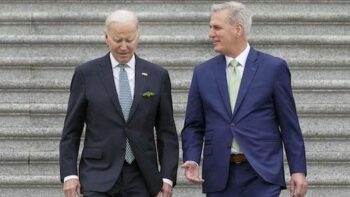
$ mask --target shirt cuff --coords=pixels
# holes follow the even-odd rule
[[[64,183],[65,182],[72,179],[78,179],[80,178],[76,175],[68,175],[70,176],[66,176],[64,179]]]
[[[169,184],[172,188],[173,186],[173,181],[170,180],[166,178],[163,178],[163,182]]]
[[[197,166],[198,168],[199,164],[197,162],[190,160],[189,160],[185,162],[190,162],[192,164]]]

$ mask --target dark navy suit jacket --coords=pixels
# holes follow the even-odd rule
[[[109,53],[103,57],[88,62],[76,68],[71,84],[71,90],[65,122],[60,145],[60,167],[61,179],[69,175],[79,175],[80,181],[84,191],[107,192],[116,183],[122,168],[124,161],[126,138],[127,136],[141,172],[151,193],[155,195],[160,191],[163,183],[162,178],[168,178],[176,184],[176,178],[178,163],[178,138],[173,117],[170,79],[167,71],[161,67],[146,61],[136,56],[135,69],[135,85],[134,98],[127,123],[124,120],[114,81]],[[84,144],[78,174],[77,163],[78,151],[84,124],[86,128]],[[157,163],[157,150],[159,154],[160,172]],[[157,142],[155,142],[154,127],[157,135]],[[145,95],[146,91],[153,94]]]
[[[298,172],[306,173],[306,164],[304,143],[298,120],[294,99],[292,94],[290,73],[287,64],[284,60],[263,53],[251,48],[246,62],[234,111],[231,111],[226,74],[226,61],[224,55],[219,55],[195,67],[188,98],[187,108],[184,126],[182,133],[183,161],[192,160],[200,164],[201,158],[202,146],[204,142],[203,159],[203,176],[204,180],[203,187],[203,192],[216,192],[225,188],[229,173],[229,160],[231,152],[231,145],[233,137],[237,139],[241,149],[256,172],[265,180],[285,188],[285,183],[283,159],[283,145],[284,145],[291,173]]]

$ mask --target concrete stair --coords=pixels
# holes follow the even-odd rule
[[[39,56],[48,57],[55,53],[55,57],[69,57],[79,52],[82,58],[88,59],[88,58],[101,56],[105,54],[106,48],[102,35],[96,36],[92,35],[10,35],[0,36],[0,43],[2,46],[0,53],[6,56],[10,55],[14,57],[34,57]],[[308,58],[316,59],[321,57],[327,59],[331,59],[332,57],[347,58],[350,51],[348,47],[350,43],[350,36],[322,36],[318,35],[314,36],[296,35],[269,35],[264,36],[252,36],[251,41],[252,45],[257,48],[281,57],[296,58],[308,53]],[[181,57],[201,57],[208,58],[214,55],[211,45],[206,36],[153,36],[141,36],[140,47],[137,53],[142,56],[151,57],[162,57],[170,60],[175,55]]]
[[[58,146],[68,98],[70,81],[75,66],[93,58],[101,56],[108,53],[103,39],[104,21],[107,14],[118,8],[126,8],[136,11],[140,19],[142,33],[140,47],[137,52],[141,56],[163,66],[169,70],[172,82],[175,116],[178,133],[182,130],[188,90],[194,65],[215,55],[207,36],[211,1],[197,0],[182,1],[160,0],[125,0],[121,1],[103,0],[63,0],[59,1],[51,0],[1,0],[0,5],[0,197],[35,196],[63,196],[59,180],[58,153]],[[300,0],[296,1],[288,0],[245,0],[244,2],[255,12],[251,38],[251,45],[264,51],[287,59],[291,70],[293,90],[296,100],[301,125],[305,138],[308,163],[308,179],[310,183],[308,197],[347,197],[350,193],[350,156],[349,152],[350,124],[350,2],[346,0]],[[174,196],[184,197],[191,196],[201,196],[201,187],[189,184],[183,177],[183,172],[179,167],[179,177]],[[286,165],[286,176],[288,181],[289,173]],[[284,191],[282,196],[288,196],[288,192]]]

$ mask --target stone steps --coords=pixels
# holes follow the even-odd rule
[[[143,27],[142,31],[144,35],[165,35],[186,35],[190,34],[195,36],[206,35],[211,1],[183,1],[179,2],[161,1],[124,1],[118,4],[111,1],[106,1],[102,4],[95,1],[85,1],[83,13],[81,7],[82,5],[80,1],[72,1],[67,7],[67,2],[45,1],[44,2],[32,1],[31,3],[18,1],[16,5],[3,0],[1,8],[0,22],[4,24],[0,32],[4,32],[4,35],[9,34],[37,34],[48,35],[52,34],[67,35],[79,34],[86,35],[102,35],[103,24],[101,25],[107,13],[114,9],[122,7],[128,7],[132,10],[144,10],[138,13]],[[253,9],[256,15],[254,19],[256,24],[253,28],[253,34],[268,35],[272,32],[277,32],[278,35],[308,35],[311,33],[314,35],[346,35],[349,30],[349,15],[347,11],[350,4],[346,1],[332,1],[332,4],[326,1],[318,1],[316,10],[315,4],[307,1],[269,1],[261,1],[258,3],[254,1],[246,1],[247,5]],[[153,5],[147,10],[142,8],[149,6],[149,2]]]
[[[141,23],[141,39],[139,55],[168,69],[172,82],[175,118],[178,132],[182,129],[188,89],[194,65],[211,57],[215,54],[207,37],[210,7],[213,1],[205,0],[125,0],[117,2],[113,0],[2,0],[0,4],[0,167],[0,197],[17,196],[63,196],[58,174],[58,145],[63,124],[69,92],[69,85],[74,67],[93,58],[104,55],[107,51],[103,37],[105,15],[118,8],[126,8],[136,11]],[[346,0],[297,0],[246,0],[244,1],[255,13],[251,37],[251,45],[266,52],[286,58],[291,70],[293,91],[295,96],[300,122],[305,139],[308,168],[309,191],[307,196],[328,197],[348,197],[350,192],[349,144],[350,136],[350,55],[350,1]],[[201,196],[199,186],[189,185],[183,178],[183,171],[179,169],[179,183],[174,192],[174,196]],[[289,193],[285,191],[281,196],[286,197]]]
[[[21,196],[24,194],[29,197],[45,196],[56,197],[63,195],[62,191],[62,187],[58,180],[59,177],[55,176],[14,176],[10,178],[6,176],[0,176],[0,196],[4,197],[11,196]],[[340,197],[348,197],[350,190],[348,186],[349,182],[350,182],[348,178],[344,180],[331,180],[325,185],[324,179],[314,181],[310,180],[311,187],[310,185],[307,196],[314,197],[312,196],[323,197],[335,196]],[[183,183],[179,181],[179,182],[174,191],[173,196],[184,196],[202,197],[205,196],[201,194],[201,189],[199,186],[189,185],[187,183]],[[282,192],[282,197],[288,197],[288,193],[286,190]],[[313,185],[317,185],[316,187],[312,186]]]
[[[1,99],[0,103],[19,103],[26,104],[24,103],[38,104],[42,103],[53,104],[66,104],[69,96],[69,81],[49,81],[35,80],[17,81],[11,80],[13,81],[0,81],[0,95]],[[292,84],[297,104],[305,104],[310,103],[317,104],[333,104],[350,103],[350,80],[294,80]],[[173,81],[172,85],[173,91],[173,103],[176,104],[186,103],[189,85],[189,81],[185,82]]]
[[[58,12],[50,13],[46,12],[24,13],[23,12],[17,13],[0,13],[0,31],[5,35],[16,35],[20,34],[33,35],[101,35],[104,30],[104,21],[107,13],[94,11],[92,12]],[[331,13],[327,12],[319,12],[291,13],[286,13],[275,14],[265,13],[254,15],[254,24],[252,30],[252,35],[269,35],[273,32],[277,32],[280,35],[292,34],[293,35],[309,35],[312,31],[312,35],[346,35],[350,30],[350,14],[342,12]],[[208,28],[209,15],[208,11],[198,12],[166,12],[142,12],[138,13],[141,24],[140,26],[142,35],[152,35],[156,33],[159,35],[194,35],[199,36],[206,35]]]
[[[1,153],[10,155],[19,153],[22,151],[27,151],[32,154],[32,153],[41,152],[45,153],[49,156],[50,152],[58,151],[59,143],[60,138],[47,136],[41,138],[33,137],[29,137],[22,139],[11,137],[13,138],[8,137],[7,139],[0,138],[1,146]],[[347,160],[344,154],[348,152],[348,143],[350,139],[349,134],[349,130],[347,130],[343,133],[339,134],[335,134],[329,137],[317,138],[314,136],[305,138],[305,143],[307,155],[314,154],[316,158],[319,154],[323,153],[329,156],[333,154],[340,158],[333,158],[333,160],[338,160],[342,161],[343,159]],[[53,165],[57,166],[59,164],[54,162],[58,160],[47,160],[51,158],[42,157],[40,162],[46,163],[47,162]],[[20,170],[15,166],[11,165],[12,171],[0,171],[0,173],[11,173]],[[22,162],[29,162],[25,158]],[[2,162],[7,161],[2,158],[1,156]],[[312,159],[309,160],[312,162]],[[47,165],[43,165],[44,167]]]
[[[17,176],[56,176],[59,174],[58,159],[58,152],[14,152],[8,153],[0,153],[1,160],[0,165],[2,169],[6,169],[1,172],[0,176],[10,175]],[[335,180],[345,180],[349,178],[350,174],[349,155],[348,151],[334,152],[313,152],[307,151],[307,157],[309,158],[308,169],[308,176],[311,177],[311,181],[323,180],[324,174],[331,171],[330,176],[330,183]],[[178,175],[178,180],[185,183],[182,168],[181,170],[182,159],[180,155]],[[285,159],[285,174],[288,180],[289,178],[289,173],[288,166]]]
[[[79,13],[83,12],[90,13],[109,13],[109,12],[119,8],[129,8],[129,10],[155,12],[155,11],[164,12],[179,12],[178,14],[195,11],[198,12],[208,12],[213,1],[193,0],[184,1],[162,0],[124,0],[121,2],[110,1],[86,0],[82,1],[76,0],[64,0],[60,1],[52,0],[32,0],[26,1],[20,0],[16,0],[16,2],[9,0],[2,0],[1,3],[0,11],[5,12],[13,11],[17,15],[20,13],[31,13],[34,15],[38,12],[56,13],[65,12]],[[253,0],[247,0],[243,2],[257,14],[266,14],[272,11],[278,15],[281,13],[311,13],[317,11],[317,12],[336,13],[347,13],[349,2],[346,0],[316,0],[318,1],[300,0],[296,1],[290,0],[263,0],[259,1]],[[223,0],[215,1],[216,2],[224,2]]]
[[[0,127],[0,140],[14,139],[15,140],[33,140],[34,137],[40,140],[57,140],[59,141],[63,125],[59,127]],[[319,140],[323,138],[332,139],[345,139],[350,138],[350,129],[346,128],[337,128],[329,130],[324,128],[314,129],[311,128],[307,129],[302,130],[304,138],[311,140]],[[178,134],[180,138],[181,128],[178,128]]]
[[[76,55],[77,56],[61,57],[44,57],[40,56],[24,57],[6,57],[0,58],[0,77],[1,81],[10,81],[8,83],[12,83],[11,81],[19,81],[15,83],[21,83],[21,81],[38,80],[52,80],[63,81],[68,84],[70,81],[75,67],[91,59],[92,58],[84,59]],[[290,58],[287,59],[291,72],[293,80],[348,80],[350,75],[350,60],[348,57],[339,59],[333,57],[329,59],[321,57],[323,58],[312,59]],[[191,58],[192,57],[167,58],[157,56],[148,58],[148,60],[163,66],[168,69],[172,81],[182,79],[185,81],[190,81],[192,76],[192,71],[195,65],[206,60],[201,57]]]
[[[344,162],[337,162],[333,160],[329,160],[330,164],[326,162],[322,163],[317,163],[310,162],[309,167],[309,189],[308,196],[326,196],[334,192],[334,188],[337,188],[337,196],[342,197],[347,195],[350,190],[349,186],[350,182],[349,176],[348,161]],[[58,196],[62,195],[61,190],[61,185],[59,181],[59,177],[55,174],[45,174],[49,169],[41,168],[41,175],[33,175],[29,174],[25,175],[19,175],[13,174],[10,176],[0,175],[0,188],[2,195],[12,192],[12,195],[18,192],[29,191],[34,190],[37,195],[50,191],[50,196]],[[178,184],[174,191],[174,196],[187,196],[188,192],[192,193],[195,196],[202,196],[200,193],[201,190],[199,186],[191,185],[187,182],[183,176],[183,171],[179,169]],[[332,170],[330,177],[325,178],[324,173],[328,173]],[[287,196],[288,192],[284,191],[282,196]],[[289,174],[286,172],[287,182],[289,179]]]
[[[62,127],[66,109],[66,104],[13,104],[0,104],[0,125],[5,128],[10,127],[27,127],[31,128],[36,127],[41,128]],[[350,113],[350,104],[299,104],[297,108],[299,115],[301,127],[304,130],[334,130],[335,128],[342,129],[350,129],[350,123],[349,119]],[[174,104],[174,115],[177,128],[182,130],[185,108],[185,104]],[[343,147],[347,149],[347,146]]]
[[[58,126],[56,127],[4,127],[0,129],[0,149],[4,156],[8,153],[12,156],[14,154],[22,158],[24,153],[17,155],[25,150],[30,154],[40,152],[56,152],[58,147],[62,128]],[[310,128],[303,131],[306,143],[306,150],[311,153],[316,151],[325,153],[333,151],[336,153],[341,152],[339,153],[347,152],[347,142],[350,138],[350,130],[345,127],[340,127],[337,129],[329,129],[320,127],[316,129]],[[183,125],[177,125],[179,136]],[[8,158],[0,156],[1,159]],[[35,158],[42,158],[36,155]],[[343,159],[341,158],[331,158],[334,159]]]
[[[89,59],[92,57],[98,57],[106,53],[106,47],[102,36],[65,35],[61,36],[49,35],[40,36],[22,35],[0,35],[0,43],[2,47],[0,51],[1,56],[24,57],[40,56],[47,57],[52,56],[54,53],[56,57],[71,57],[74,53],[83,58]],[[296,35],[288,36],[256,36],[251,38],[251,44],[257,48],[277,56],[287,58],[297,58],[307,53],[307,57],[316,59],[320,57],[331,59],[335,57],[342,59],[347,58],[350,51],[349,47],[347,47],[350,43],[350,36],[346,35],[342,36],[312,36]],[[170,59],[175,56],[182,57],[200,57],[207,58],[211,57],[215,54],[212,49],[210,42],[206,37],[192,36],[141,36],[140,45],[137,53],[143,57],[148,58],[158,56]]]
[[[24,140],[33,138],[53,140],[60,139],[60,137],[63,125],[57,127],[0,127],[0,139],[20,139]],[[350,138],[350,128],[344,128],[338,127],[340,128],[334,128],[330,130],[323,128],[314,129],[310,128],[302,130],[304,137],[308,139],[330,138],[334,138],[345,139]],[[178,128],[179,132],[179,136],[181,128]]]

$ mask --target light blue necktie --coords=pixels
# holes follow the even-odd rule
[[[238,71],[238,68],[236,67],[240,66],[239,62],[234,59],[230,62],[228,69],[229,74],[227,75],[229,76],[228,85],[229,90],[230,102],[232,112],[233,114],[236,102],[239,89],[241,80],[241,77]],[[235,138],[234,137],[232,144],[232,148],[235,153],[237,153],[241,152],[240,147]]]
[[[128,66],[125,64],[119,64],[118,67],[120,68],[119,77],[119,92],[118,97],[119,95],[119,101],[121,106],[125,121],[129,120],[128,119],[130,108],[131,108],[132,100],[131,92],[128,78],[127,73],[125,69]],[[126,148],[125,159],[130,165],[132,162],[135,158],[131,149],[128,138],[126,138]]]

